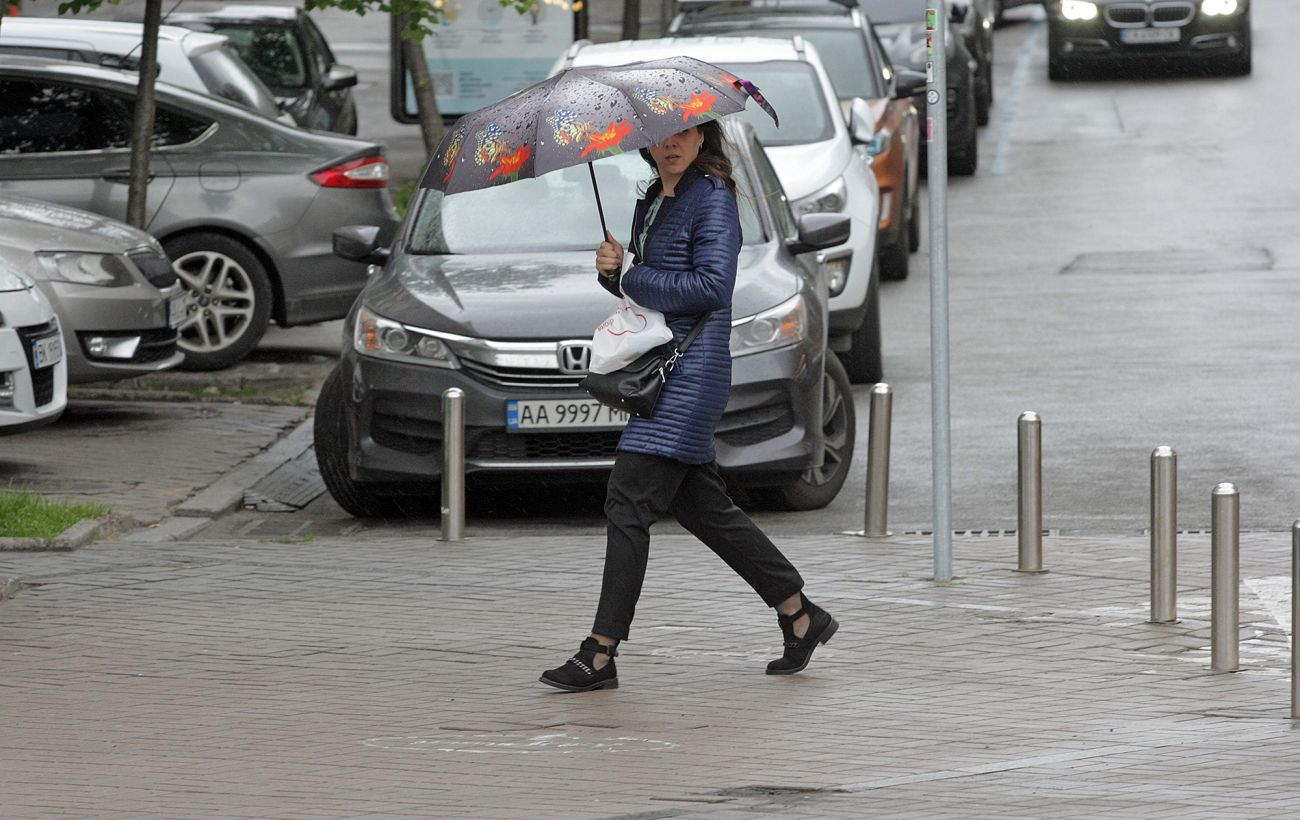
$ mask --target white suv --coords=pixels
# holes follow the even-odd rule
[[[251,71],[226,36],[164,25],[159,28],[157,55],[159,80],[201,93],[224,98],[269,117],[293,126],[295,121],[279,108],[271,90]],[[0,54],[17,54],[69,61],[89,63],[136,71],[141,55],[143,28],[141,23],[55,18],[15,17],[0,23]]]
[[[0,263],[0,434],[10,433],[51,422],[58,418],[66,406],[67,372],[60,326],[50,304],[31,279]]]
[[[738,114],[753,126],[791,201],[795,213],[842,212],[851,217],[851,234],[848,243],[818,253],[830,287],[829,346],[839,354],[853,382],[876,382],[882,378],[878,284],[875,247],[879,214],[879,188],[868,158],[855,149],[830,80],[814,47],[799,37],[788,39],[748,37],[687,37],[594,44],[587,41],[575,42],[554,66],[552,74],[571,67],[623,64],[683,55],[713,63],[758,86],[780,116],[780,129],[755,105]]]

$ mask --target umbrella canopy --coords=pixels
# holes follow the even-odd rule
[[[751,98],[777,121],[776,113],[755,86],[708,62],[681,56],[618,66],[573,68],[530,86],[502,100],[461,117],[441,141],[419,185],[451,194],[475,190],[543,174],[617,153],[649,147],[668,136],[705,121],[742,110]]]

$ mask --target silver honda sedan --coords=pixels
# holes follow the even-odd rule
[[[157,240],[145,232],[89,212],[20,197],[0,196],[0,259],[34,279],[51,304],[62,323],[69,384],[120,379],[168,369],[182,362],[184,355],[177,346],[177,327],[184,314],[184,295],[180,282]]]
[[[185,312],[180,328],[186,369],[217,369],[240,360],[256,346],[271,319],[283,327],[342,318],[366,282],[366,265],[332,255],[332,229],[346,224],[369,223],[391,236],[398,221],[388,190],[388,166],[381,144],[288,126],[223,100],[158,82],[156,115],[147,202],[147,230],[161,241],[185,287]],[[0,194],[24,195],[123,219],[127,200],[131,116],[139,77],[134,73],[88,65],[3,55],[0,59]]]

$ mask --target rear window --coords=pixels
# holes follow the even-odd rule
[[[307,88],[309,74],[298,42],[292,30],[285,26],[260,26],[213,23],[212,30],[229,38],[251,70],[268,86],[279,93]]]
[[[797,61],[772,61],[774,62],[735,64],[728,66],[732,73],[755,84],[771,104],[781,119],[779,128],[761,108],[751,103],[737,115],[752,125],[760,141],[767,147],[804,144],[829,140],[834,136],[834,125],[817,75],[810,64]]]
[[[870,63],[867,44],[861,31],[854,28],[816,28],[782,29],[763,27],[760,32],[763,36],[776,35],[784,37],[801,36],[815,47],[840,100],[854,97],[877,98],[888,96],[881,82],[880,76]]]
[[[873,22],[880,23],[915,23],[924,22],[927,8],[935,5],[928,0],[863,0],[862,8]]]
[[[270,118],[277,118],[281,112],[270,90],[250,69],[231,46],[225,46],[192,54],[189,59],[211,95],[226,99]]]

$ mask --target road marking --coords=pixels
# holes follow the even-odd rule
[[[998,133],[994,159],[991,170],[992,175],[1001,176],[1006,173],[1011,134],[1023,89],[1028,75],[1038,31],[1042,24],[1042,18],[1040,14],[1030,22],[1019,50],[1009,90],[1009,98],[999,106]]]

